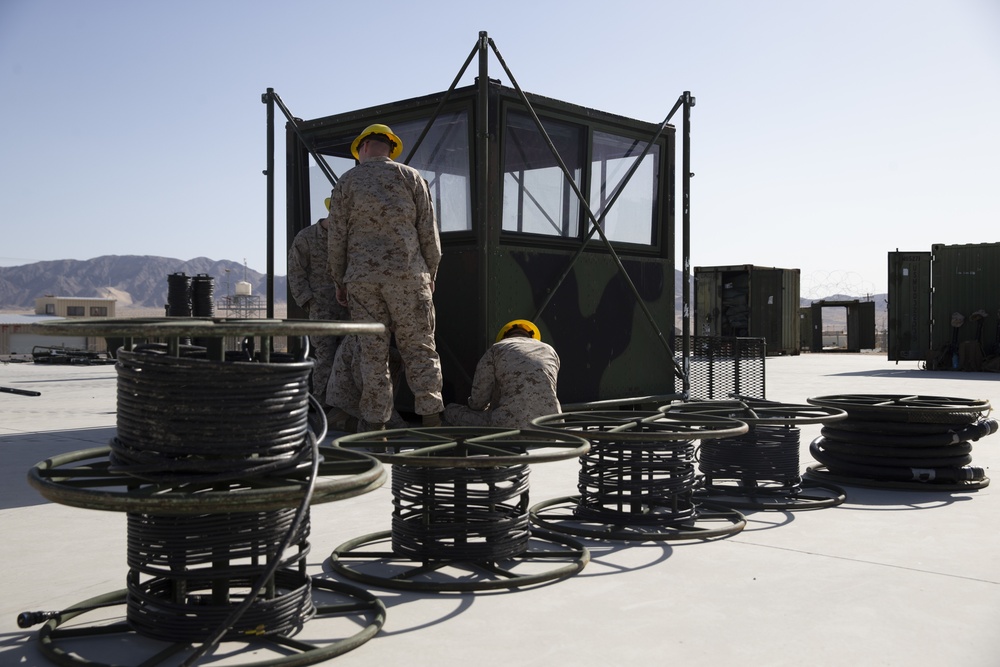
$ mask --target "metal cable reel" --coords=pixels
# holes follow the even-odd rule
[[[738,511],[695,497],[694,441],[705,437],[724,438],[746,433],[746,423],[731,418],[712,415],[672,415],[654,411],[612,411],[562,413],[538,418],[533,423],[541,430],[573,434],[586,438],[591,444],[590,451],[582,457],[578,481],[579,494],[541,502],[531,508],[530,517],[535,524],[556,532],[595,538],[628,541],[663,541],[717,538],[739,532],[746,524],[745,517]]]
[[[953,397],[913,395],[856,394],[815,397],[807,400],[812,405],[840,408],[848,413],[845,420],[823,428],[820,435],[810,443],[810,453],[819,464],[808,468],[806,475],[814,479],[875,488],[947,491],[976,490],[988,486],[989,480],[982,468],[971,465],[972,443],[999,430],[997,420],[986,418],[992,408],[988,401]]]
[[[803,479],[800,473],[799,453],[800,449],[799,429],[800,425],[835,422],[846,418],[847,413],[839,408],[783,403],[743,398],[723,401],[697,401],[664,405],[659,410],[665,414],[708,414],[734,418],[746,423],[749,428],[745,434],[724,438],[703,438],[697,452],[702,479],[697,496],[737,509],[791,511],[817,509],[839,505],[847,498],[843,489],[827,482]]]
[[[307,390],[312,361],[293,360],[283,363],[230,361],[188,357],[174,338],[165,345],[143,345],[118,351],[118,417],[116,433],[107,447],[79,451],[45,460],[29,470],[28,482],[49,500],[81,508],[125,512],[128,529],[126,589],[89,599],[59,612],[24,612],[17,618],[21,628],[43,623],[39,636],[42,652],[62,665],[102,665],[84,657],[100,649],[95,637],[108,637],[129,645],[133,664],[158,664],[169,658],[172,664],[191,665],[223,645],[230,652],[234,644],[268,660],[237,664],[273,667],[314,664],[351,650],[374,636],[384,623],[385,605],[362,589],[310,577],[305,570],[309,550],[309,506],[363,494],[382,485],[388,476],[378,460],[358,452],[318,452],[327,430],[326,416]],[[147,335],[163,335],[163,328],[121,320],[79,323],[92,335]],[[271,322],[248,321],[236,324],[242,334],[295,335],[298,327]],[[217,329],[199,320],[191,326],[201,335],[231,335],[234,322]],[[180,319],[167,323],[170,337],[190,333]],[[124,606],[124,617],[111,611]],[[92,624],[79,624],[84,614]],[[76,323],[60,323],[60,331]]]
[[[532,528],[527,515],[530,465],[579,457],[589,449],[588,441],[578,436],[527,429],[507,429],[484,427],[441,427],[370,432],[344,436],[334,441],[334,450],[364,449],[383,462],[392,464],[393,508],[391,530],[368,534],[339,545],[330,555],[333,570],[351,579],[382,588],[436,592],[463,592],[525,587],[568,577],[580,571],[590,560],[589,552],[582,544],[565,536]]]

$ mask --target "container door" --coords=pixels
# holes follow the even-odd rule
[[[876,343],[875,320],[875,303],[871,301],[857,303],[856,307],[848,307],[848,351],[859,351],[865,349],[875,349]]]
[[[946,345],[959,345],[964,342],[978,340],[984,347],[993,337],[993,332],[983,329],[986,323],[995,324],[1000,307],[1000,243],[950,245],[934,244],[931,248],[931,332],[930,347],[938,351]],[[956,328],[952,321],[953,312],[961,314],[964,319],[962,324]],[[972,317],[979,311],[986,311],[986,320]]]
[[[889,252],[888,257],[889,278],[887,311],[888,317],[888,360],[892,361],[925,359],[930,348],[930,330],[931,326],[930,303],[931,294],[930,281],[931,252]]]
[[[812,312],[810,307],[800,307],[799,312],[800,328],[799,326],[800,336],[800,350],[807,350],[812,351],[812,332],[813,328],[812,321]]]
[[[700,336],[721,336],[721,273],[714,270],[695,267],[694,274],[695,284],[694,288],[695,294],[693,335]]]
[[[752,277],[751,316],[750,336],[765,338],[767,355],[786,354],[785,341],[782,336],[784,314],[782,310],[783,300],[783,272],[779,269],[770,269],[754,268]]]

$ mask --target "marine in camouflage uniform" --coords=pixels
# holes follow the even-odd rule
[[[560,365],[558,354],[551,346],[533,337],[529,331],[516,326],[508,330],[505,336],[490,347],[477,364],[467,405],[452,403],[445,408],[444,419],[451,426],[492,426],[508,428],[531,428],[531,420],[541,416],[562,412],[557,395],[557,378]]]
[[[322,219],[316,223],[302,230],[296,235],[288,252],[287,277],[290,293],[295,302],[306,311],[310,320],[349,320],[347,309],[336,301],[336,285],[329,274],[328,249],[328,220]],[[310,341],[314,365],[312,381],[312,393],[322,405],[326,404],[326,391],[340,337],[334,336],[311,336]]]
[[[393,406],[393,393],[388,364],[390,328],[395,332],[396,342],[405,368],[406,378],[414,396],[414,408],[427,425],[434,425],[443,409],[441,366],[435,343],[435,311],[432,298],[433,284],[441,258],[440,239],[427,183],[417,170],[393,160],[402,150],[402,143],[384,124],[369,127],[353,142],[352,151],[361,163],[341,176],[331,196],[329,250],[331,271],[341,302],[347,304],[354,321],[379,322],[387,326],[384,334],[359,336],[359,356],[362,373],[361,430],[379,429],[389,420]]]
[[[337,409],[330,412],[330,428],[338,431],[355,432],[358,427],[363,379],[358,351],[360,337],[356,335],[348,335],[342,339],[336,353],[326,392],[328,404]],[[396,347],[389,347],[389,367],[394,393],[402,374],[402,360]],[[394,408],[387,423],[387,428],[405,428],[408,424]]]

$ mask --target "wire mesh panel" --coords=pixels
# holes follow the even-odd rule
[[[765,398],[765,364],[766,344],[763,338],[695,336],[691,337],[691,352],[689,378],[691,400],[712,400],[728,398],[735,395],[761,399]],[[675,337],[675,357],[680,364],[682,360],[679,337]]]

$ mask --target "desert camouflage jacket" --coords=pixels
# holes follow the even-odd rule
[[[493,414],[491,420],[493,424],[498,425],[525,427],[529,425],[530,420],[539,416],[558,413],[561,409],[557,396],[557,379],[560,361],[556,351],[549,344],[527,337],[510,337],[502,340],[492,345],[479,361],[474,375],[468,406],[474,410],[490,409]]]
[[[335,284],[329,272],[328,253],[328,232],[321,223],[316,223],[300,231],[294,239],[288,254],[287,279],[291,296],[300,307],[307,308],[310,319],[332,319],[337,320],[348,319],[345,308],[337,304]]]
[[[346,172],[338,182],[331,197],[330,216],[329,254],[330,272],[338,285],[355,281],[372,282],[419,281],[426,282],[434,280],[441,257],[441,245],[432,203],[426,182],[417,170],[384,157],[371,159]]]

